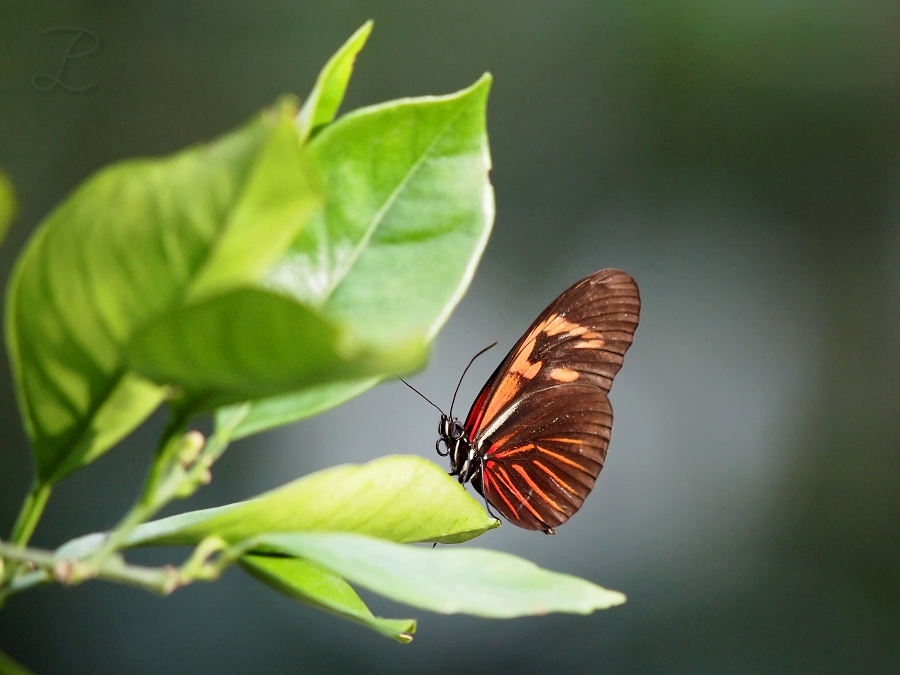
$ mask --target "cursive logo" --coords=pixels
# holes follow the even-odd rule
[[[96,83],[92,82],[79,86],[74,86],[63,81],[63,74],[69,61],[87,56],[97,51],[100,45],[100,39],[97,34],[87,29],[68,26],[59,26],[45,29],[40,31],[41,35],[60,32],[71,32],[75,34],[69,42],[55,75],[39,73],[32,76],[32,84],[39,91],[49,91],[58,85],[68,91],[73,92],[84,92],[94,87]],[[74,51],[77,44],[85,35],[94,42],[89,48],[81,51]]]

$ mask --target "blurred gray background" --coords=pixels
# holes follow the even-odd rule
[[[39,220],[91,171],[120,158],[163,154],[224,133],[284,92],[306,95],[325,59],[366,19],[375,18],[375,31],[360,58],[343,110],[402,96],[447,93],[469,85],[486,69],[496,76],[488,113],[498,211],[494,233],[470,291],[440,336],[430,366],[413,382],[443,405],[470,355],[496,339],[506,351],[545,305],[570,283],[604,266],[622,267],[638,279],[643,297],[642,325],[612,394],[617,421],[606,469],[583,509],[552,538],[505,526],[477,541],[626,592],[627,605],[587,617],[561,616],[502,621],[434,615],[365,596],[378,613],[421,620],[415,641],[406,647],[280,596],[234,569],[218,583],[194,585],[167,599],[97,582],[72,589],[50,588],[15,598],[0,616],[0,648],[42,673],[447,672],[896,672],[900,661],[900,419],[900,5],[895,1],[774,2],[665,0],[642,2],[139,2],[0,3],[0,163],[15,183],[22,209],[0,253],[2,279]],[[216,467],[212,484],[179,510],[240,500],[319,468],[401,452],[433,457],[437,414],[401,385],[388,384],[317,418],[236,444]],[[159,414],[117,449],[57,487],[33,543],[46,547],[114,523],[135,496],[165,416]],[[30,460],[5,360],[0,368],[0,533],[7,534],[30,481]],[[84,93],[34,88],[32,75],[56,72],[71,34],[39,32],[55,26],[81,26],[101,36],[99,51],[68,63],[63,79],[72,86],[96,83]],[[502,355],[499,348],[478,362],[461,391],[462,413]],[[145,551],[134,559],[159,563],[172,553]]]

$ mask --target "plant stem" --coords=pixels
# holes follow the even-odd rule
[[[173,411],[173,416],[166,428],[161,439],[152,465],[140,497],[102,544],[88,557],[88,562],[95,565],[102,565],[107,558],[123,547],[134,529],[143,522],[151,517],[171,499],[170,490],[165,489],[172,478],[173,461],[178,461],[175,456],[181,435],[186,425],[188,414],[184,411]]]
[[[52,489],[49,484],[41,484],[36,481],[24,502],[13,528],[10,538],[14,545],[24,546],[28,543],[44,510]],[[19,566],[15,558],[9,558],[8,564],[4,564],[7,556],[0,554],[0,609],[4,605],[5,587],[14,578]]]
[[[23,546],[27,544],[31,537],[46,505],[52,489],[50,485],[36,483],[26,498],[13,528],[10,539],[13,543]]]
[[[44,569],[24,574],[20,574],[11,581],[7,595],[12,595],[38,585],[49,583],[53,581],[53,577],[52,573]]]
[[[26,501],[14,528],[12,542],[0,542],[0,562],[10,561],[4,574],[0,565],[0,609],[8,596],[54,580],[71,585],[94,577],[124,583],[165,594],[195,580],[210,580],[217,577],[225,567],[241,556],[247,547],[247,543],[229,547],[224,541],[212,537],[201,543],[181,569],[173,567],[149,568],[127,564],[119,552],[127,543],[134,529],[174,499],[188,496],[210,480],[210,468],[228,446],[232,433],[249,411],[249,406],[237,407],[218,427],[215,433],[206,441],[198,432],[184,433],[189,414],[186,406],[176,410],[161,439],[141,496],[119,523],[93,551],[73,557],[25,547],[49,496],[51,487],[36,485]],[[17,574],[24,563],[40,569]]]
[[[172,416],[161,437],[148,475],[143,488],[139,502],[147,502],[154,501],[155,494],[159,492],[160,484],[165,481],[171,471],[177,449],[179,438],[186,428],[189,415],[186,407],[176,408],[172,407]]]
[[[151,517],[157,509],[141,500],[134,505],[125,516],[87,560],[91,563],[99,565],[111,555],[123,547],[134,529],[143,522]]]
[[[107,538],[86,560],[92,564],[101,564],[104,558],[124,547],[130,535],[136,527],[150,518],[173,499],[186,497],[193,493],[199,485],[209,482],[211,465],[219,458],[230,443],[231,434],[248,412],[250,407],[246,404],[235,409],[227,421],[204,443],[201,435],[200,443],[194,446],[197,452],[190,452],[187,458],[184,453],[194,441],[183,435],[189,413],[187,407],[175,410],[173,416],[162,437],[141,497]]]
[[[0,556],[12,560],[20,562],[32,563],[36,566],[52,568],[58,560],[52,552],[45,550],[25,547],[0,541]]]
[[[108,557],[101,565],[94,567],[88,563],[56,557],[53,552],[37,549],[21,547],[0,541],[0,556],[22,563],[29,563],[44,570],[44,574],[35,573],[21,577],[6,592],[10,594],[24,590],[36,584],[55,579],[63,583],[78,583],[89,578],[99,578],[140,587],[157,593],[168,594],[183,582],[178,568],[172,567],[152,568],[128,564],[119,556]]]

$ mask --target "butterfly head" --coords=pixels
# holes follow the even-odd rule
[[[443,438],[449,441],[455,441],[464,437],[465,433],[464,427],[458,418],[452,418],[442,414],[439,424],[439,435]]]
[[[454,418],[441,414],[438,429],[439,437],[436,443],[436,450],[440,456],[449,456],[451,463],[451,475],[459,475],[462,483],[468,480],[472,471],[472,450],[463,424],[458,418]]]

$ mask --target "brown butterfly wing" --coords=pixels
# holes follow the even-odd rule
[[[508,520],[524,528],[546,530],[563,523],[581,507],[604,463],[612,426],[612,411],[607,395],[639,322],[640,298],[636,283],[624,272],[608,269],[595,273],[572,286],[547,307],[502,362],[475,401],[465,424],[470,441],[485,458],[484,475],[475,476],[472,483]]]

